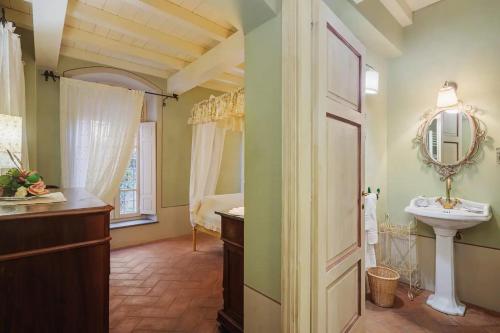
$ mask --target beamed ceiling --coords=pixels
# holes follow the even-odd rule
[[[180,94],[196,86],[201,86],[223,91],[230,91],[243,86],[244,76],[244,43],[242,29],[235,26],[238,20],[214,5],[210,0],[32,0],[0,0],[0,5],[5,8],[7,19],[15,22],[17,26],[33,30],[35,39],[35,56],[37,65],[42,69],[56,70],[60,54],[61,55],[167,79],[170,92]]]

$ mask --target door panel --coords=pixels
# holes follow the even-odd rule
[[[360,235],[359,224],[360,214],[358,201],[360,184],[359,179],[360,163],[359,159],[360,139],[360,126],[327,113],[327,175],[327,200],[328,204],[327,211],[327,259],[327,267],[333,266],[360,246]],[[345,156],[339,160],[338,156]],[[359,152],[353,154],[350,152]]]
[[[359,286],[360,268],[358,263],[352,266],[342,275],[327,288],[327,317],[327,332],[347,332],[355,324],[361,315],[360,308]],[[345,301],[347,300],[354,300],[352,301]]]
[[[313,162],[314,177],[313,218],[313,304],[312,331],[320,333],[361,332],[363,328],[364,302],[364,224],[362,209],[361,192],[364,185],[364,154],[365,116],[363,107],[364,47],[331,11],[327,6],[322,3],[316,14],[313,37],[314,45],[314,80],[313,97],[315,114],[313,124],[315,147]]]
[[[360,98],[360,77],[361,59],[360,55],[337,31],[333,26],[327,23],[327,28],[330,33],[327,34],[327,81],[328,93],[335,96],[357,110],[359,110]],[[345,78],[345,80],[338,80],[339,76]]]

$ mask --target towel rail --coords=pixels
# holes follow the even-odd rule
[[[363,196],[367,196],[367,195],[372,193],[371,187],[368,187],[368,188],[367,192],[363,191],[362,194]],[[377,188],[376,193],[377,191],[376,196],[377,194],[377,198],[378,200],[381,192],[380,188]]]

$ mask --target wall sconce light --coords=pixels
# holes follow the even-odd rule
[[[368,94],[378,94],[379,88],[379,73],[372,67],[368,65],[366,65],[365,78],[365,93]]]
[[[459,103],[456,91],[457,91],[457,86],[456,82],[446,81],[443,86],[439,91],[438,93],[437,102],[436,106],[439,108],[455,108],[458,104]]]

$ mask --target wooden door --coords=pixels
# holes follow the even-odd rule
[[[314,116],[313,134],[316,148],[313,157],[314,182],[313,209],[314,218],[313,237],[313,249],[312,332],[326,332],[330,333],[349,332],[359,332],[363,330],[365,272],[364,267],[364,215],[362,211],[362,191],[364,179],[364,153],[365,119],[363,102],[364,80],[364,47],[331,11],[325,4],[321,3],[313,31],[314,51],[313,86]]]

